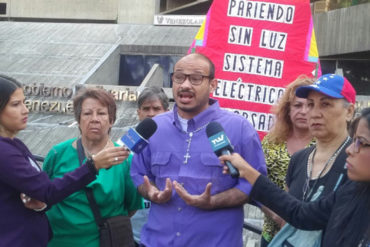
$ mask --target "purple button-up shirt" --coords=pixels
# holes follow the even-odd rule
[[[251,165],[263,174],[267,173],[263,154],[259,138],[253,127],[245,118],[225,110],[221,110],[217,101],[211,100],[211,105],[204,111],[188,121],[188,129],[185,133],[181,128],[177,113],[177,107],[172,111],[159,115],[154,118],[158,126],[157,132],[150,138],[148,145],[141,154],[134,155],[131,173],[132,178],[136,186],[143,184],[143,175],[147,175],[157,186],[160,190],[164,190],[166,178],[178,181],[191,194],[198,195],[204,192],[207,183],[212,182],[211,194],[216,194],[235,187],[248,195],[251,190],[251,186],[245,179],[234,179],[229,175],[222,174],[222,165],[213,151],[205,131],[207,124],[211,121],[216,121],[222,125],[235,151],[242,155]],[[242,246],[242,229],[244,217],[242,206],[213,210],[203,210],[186,204],[173,189],[172,197],[167,203],[161,204],[152,203],[147,224],[143,228],[141,235],[141,242],[148,247],[162,246]],[[185,157],[188,149],[191,157]],[[189,147],[190,134],[192,135],[191,142]]]

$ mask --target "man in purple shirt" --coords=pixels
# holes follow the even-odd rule
[[[251,187],[245,179],[232,178],[228,175],[222,174],[222,165],[213,151],[207,137],[205,129],[209,122],[216,121],[222,125],[235,151],[239,153],[262,174],[266,174],[265,162],[259,138],[255,130],[245,118],[225,110],[221,110],[217,101],[208,97],[217,88],[217,81],[214,77],[214,65],[206,56],[196,53],[185,56],[177,62],[171,75],[173,86],[173,94],[176,102],[174,110],[160,115],[153,118],[158,125],[158,129],[150,139],[150,143],[141,154],[134,155],[131,172],[133,180],[139,191],[144,197],[152,202],[148,220],[142,231],[142,245],[149,247],[164,246],[242,246],[243,204],[247,202]]]

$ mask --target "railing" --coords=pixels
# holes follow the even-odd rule
[[[253,232],[260,235],[262,234],[262,229],[259,227],[249,223],[245,222],[243,224],[243,228],[245,229]]]
[[[263,230],[259,227],[249,223],[245,222],[243,224],[243,228],[247,230],[251,231],[257,234],[261,235],[262,231]],[[33,155],[33,157],[34,157],[36,161],[42,162],[44,161],[44,157],[40,155]]]
[[[313,4],[314,13],[318,13],[325,12],[332,10],[340,9],[341,8],[345,8],[362,4],[370,3],[370,0],[315,0],[310,2],[314,3]]]

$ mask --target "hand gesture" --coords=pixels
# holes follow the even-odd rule
[[[129,150],[128,150],[124,147],[110,147],[102,150],[98,153],[92,156],[95,166],[97,170],[104,168],[110,168],[111,166],[119,164],[123,162],[129,156],[130,152]]]
[[[148,177],[144,175],[144,182],[142,186],[142,189],[147,193],[145,193],[147,198],[151,201],[155,203],[164,203],[170,200],[172,195],[172,184],[170,179],[168,177],[166,180],[166,185],[163,191],[161,191],[154,185],[150,182]]]
[[[185,188],[180,184],[176,181],[174,181],[173,184],[175,189],[177,193],[188,205],[196,207],[203,209],[212,209],[211,196],[211,188],[212,184],[210,183],[207,184],[204,192],[200,195],[193,195],[189,194]]]

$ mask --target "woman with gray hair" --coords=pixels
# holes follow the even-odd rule
[[[93,157],[98,153],[110,148],[119,146],[112,142],[109,134],[116,119],[116,105],[113,98],[109,93],[102,89],[92,88],[81,89],[73,100],[73,104],[76,122],[78,122],[81,136],[66,141],[56,145],[51,149],[45,159],[43,168],[52,180],[71,170],[75,169],[80,166],[79,157],[82,152],[86,158]],[[53,247],[75,246],[94,247],[99,247],[99,229],[97,221],[94,216],[90,202],[87,197],[88,195],[85,190],[80,190],[56,205],[47,213],[54,235],[48,246]],[[131,164],[132,155],[126,150],[128,156],[126,160],[119,157],[111,157],[120,164],[110,169],[100,172],[96,181],[86,186],[93,193],[97,206],[102,218],[108,218],[118,216],[131,216],[137,209],[141,208],[142,199],[132,182],[129,172]],[[129,232],[121,232],[132,238]]]

